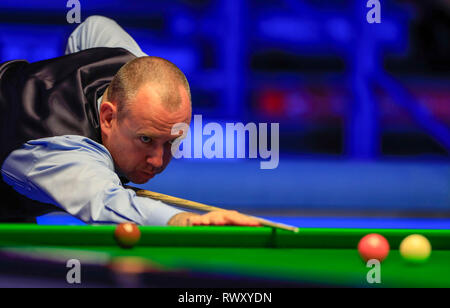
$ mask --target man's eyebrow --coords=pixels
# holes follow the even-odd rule
[[[152,138],[153,139],[159,139],[159,138],[163,139],[174,140],[178,138],[184,134],[180,133],[182,134],[172,134],[168,135],[164,134],[155,134],[152,132],[145,130],[137,130],[136,133],[136,135],[144,135]]]
[[[134,130],[136,134],[151,135],[156,135],[154,131],[150,128],[141,126],[139,127]]]
[[[156,134],[152,134],[154,133],[146,130],[137,130],[135,133],[139,135],[154,135]]]

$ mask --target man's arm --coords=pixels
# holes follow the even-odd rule
[[[121,27],[113,20],[102,16],[92,16],[88,18],[75,29],[68,39],[65,55],[81,51],[86,49],[98,47],[123,48],[129,51],[137,57],[148,56],[141,49],[134,39]]]
[[[5,182],[12,186],[15,190],[31,199],[46,203],[54,204],[74,216],[89,224],[113,224],[130,221],[140,225],[160,225],[183,226],[212,225],[235,225],[260,226],[259,222],[235,211],[222,210],[201,215],[180,210],[156,200],[136,196],[133,190],[124,188],[114,170],[114,166],[111,156],[105,147],[87,138],[79,136],[59,136],[29,141],[21,148],[12,152],[5,161],[2,167],[2,175]]]
[[[57,136],[59,137],[45,138],[27,142],[23,147],[11,153],[5,161],[2,167],[2,174],[5,182],[14,187],[16,191],[30,198],[41,202],[53,204],[87,223],[94,224],[109,224],[130,221],[140,225],[166,225],[170,219],[182,211],[158,201],[136,196],[135,192],[122,186],[118,177],[114,170],[114,166],[111,156],[105,147],[87,138],[79,136]]]

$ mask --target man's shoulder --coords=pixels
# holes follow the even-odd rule
[[[80,150],[80,152],[96,153],[104,155],[110,156],[109,151],[101,144],[87,137],[78,135],[64,135],[60,136],[56,136],[37,139],[28,141],[25,146],[25,148],[29,148],[40,147],[44,148],[50,151],[74,151]]]
[[[50,59],[37,62],[36,63],[48,64],[49,62],[53,62],[72,60],[79,64],[86,62],[87,63],[95,62],[100,61],[111,58],[125,58],[125,62],[137,57],[127,50],[123,48],[113,47],[115,48],[107,47],[93,47],[95,48],[90,48],[73,53]],[[69,61],[67,62],[73,62]]]

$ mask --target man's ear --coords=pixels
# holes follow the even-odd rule
[[[115,122],[117,118],[117,109],[116,105],[111,102],[107,101],[101,103],[100,110],[100,121],[101,129],[102,133],[108,135],[112,128],[113,124],[114,120]]]

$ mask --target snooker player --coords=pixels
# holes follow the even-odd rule
[[[258,226],[259,221],[234,211],[216,211],[201,215],[182,211],[159,201],[136,196],[134,191],[123,186],[128,181],[140,184],[146,182],[165,169],[171,158],[171,143],[182,135],[172,135],[172,126],[177,123],[191,123],[191,101],[189,85],[185,76],[175,65],[161,58],[147,56],[132,38],[113,20],[99,16],[92,16],[79,25],[69,37],[65,56],[29,64],[23,60],[10,61],[0,65],[1,154],[0,158],[2,177],[0,188],[2,199],[0,206],[0,222],[34,222],[36,217],[57,210],[63,210],[89,224],[114,224],[130,221],[140,225],[241,225]],[[173,185],[183,185],[175,180]]]

